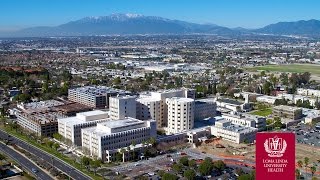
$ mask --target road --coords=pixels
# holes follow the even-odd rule
[[[31,161],[20,154],[18,153],[14,150],[10,148],[6,145],[2,143],[0,143],[0,151],[4,153],[19,164],[25,169],[31,173],[38,179],[45,180],[49,180],[54,179],[47,174],[39,168],[32,162]],[[34,173],[32,170],[33,168],[38,170],[38,172]]]
[[[54,167],[62,171],[68,175],[72,178],[78,180],[88,180],[92,179],[92,178],[84,174],[63,161],[44,151],[20,139],[16,137],[12,136],[11,137],[11,142],[30,152],[48,162],[53,163]],[[0,138],[5,139],[9,136],[8,135],[5,131],[1,130],[0,131]]]

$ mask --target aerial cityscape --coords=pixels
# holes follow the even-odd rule
[[[290,4],[273,0],[256,2],[250,0],[236,1],[221,0],[197,2],[193,0],[180,1],[112,0],[47,1],[33,0],[23,2],[16,0],[0,2],[4,9],[0,15],[0,179],[26,179],[56,180],[65,179],[84,180],[89,179],[182,180],[200,180],[204,179],[231,180],[278,179],[274,176],[292,172],[294,179],[320,180],[320,11],[316,10],[320,3],[312,0],[307,4],[300,0],[294,0]],[[263,159],[265,170],[270,174],[270,178],[255,175],[263,171],[258,166],[261,153],[272,159]],[[259,135],[278,134],[261,142],[257,141]],[[294,138],[295,143],[289,144],[288,139],[281,138],[281,133]],[[293,159],[286,155],[289,151],[295,154]],[[295,169],[288,170],[289,164]],[[292,176],[283,176],[288,180]]]

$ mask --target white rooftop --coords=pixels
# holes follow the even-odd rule
[[[76,125],[83,124],[87,122],[102,121],[109,121],[110,119],[108,115],[108,112],[106,112],[99,110],[94,110],[96,111],[91,111],[79,113],[78,112],[76,116],[64,118],[61,118],[57,121],[65,123],[70,126]]]
[[[189,98],[177,97],[174,97],[170,98],[166,98],[172,100],[176,100],[178,102],[194,102],[194,99]]]

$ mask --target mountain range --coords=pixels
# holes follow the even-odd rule
[[[291,35],[311,37],[320,37],[320,21],[316,20],[289,22],[281,22],[274,24],[268,25],[262,28],[250,30],[239,27],[233,29],[213,24],[199,24],[153,16],[146,16],[135,14],[114,14],[107,16],[91,17],[87,17],[74,21],[69,22],[61,25],[52,27],[46,26],[33,27],[19,30],[14,32],[3,34],[0,36],[13,37],[34,37],[57,36],[80,36],[103,35],[123,35],[146,34],[205,34],[228,35],[259,34],[284,35]]]

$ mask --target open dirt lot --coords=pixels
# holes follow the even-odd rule
[[[200,146],[198,148],[200,151],[212,154],[223,157],[224,156],[229,157],[233,157],[236,159],[245,159],[254,161],[255,159],[255,145],[250,146],[246,144],[235,144],[227,141],[221,140],[207,144],[204,143]],[[310,159],[310,164],[314,162],[317,162],[317,160],[320,160],[320,148],[312,146],[296,143],[296,161],[300,160],[304,161],[304,158],[307,157]],[[226,148],[218,148],[217,149],[216,144],[220,144],[224,146]]]

